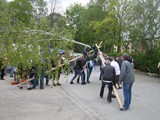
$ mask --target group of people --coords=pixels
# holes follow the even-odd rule
[[[134,75],[134,66],[133,61],[129,56],[129,55],[125,53],[120,57],[122,58],[116,57],[118,58],[106,57],[105,60],[105,65],[104,67],[101,63],[100,68],[100,75],[99,79],[103,82],[102,83],[100,91],[100,97],[103,97],[104,89],[107,84],[108,86],[108,91],[107,100],[110,104],[112,101],[112,97],[114,97],[113,90],[113,86],[114,84],[115,88],[120,89],[122,88],[122,82],[123,84],[124,103],[123,108],[121,108],[122,111],[130,109],[129,108],[131,103],[132,87],[133,84],[135,80]],[[89,51],[84,54],[83,54],[81,58],[77,59],[72,65],[71,69],[74,74],[73,78],[71,79],[70,84],[74,84],[74,81],[77,77],[77,83],[79,83],[79,79],[81,79],[81,85],[85,85],[86,83],[90,84],[90,78],[94,65],[94,60],[97,56],[98,52],[99,51],[91,53]],[[61,86],[60,82],[59,81],[60,76],[62,67],[61,65],[63,60],[61,56],[59,57],[58,57],[55,65],[55,61],[51,60],[50,62],[52,66],[52,85],[55,86]],[[36,88],[38,84],[38,68],[39,67],[35,66],[30,69],[29,76],[30,80],[32,78],[33,80],[28,83],[28,90],[35,89],[37,89]],[[43,67],[42,66],[40,77],[39,75],[40,81],[40,89],[44,89],[44,78],[46,78],[46,86],[50,86],[49,82],[50,76],[46,74],[47,68]],[[5,79],[3,77],[3,68],[1,74],[1,79]],[[9,77],[13,77],[13,72],[11,69],[11,76]],[[87,76],[84,74],[87,73]]]
[[[105,65],[104,67],[101,63],[100,68],[100,75],[99,79],[103,82],[102,83],[100,91],[100,97],[102,98],[104,93],[104,89],[107,84],[108,88],[108,91],[107,100],[110,104],[112,102],[112,98],[116,96],[112,93],[113,91],[113,86],[114,84],[115,88],[120,89],[122,88],[122,82],[123,84],[124,103],[123,108],[119,109],[123,111],[125,110],[129,110],[130,104],[131,104],[132,86],[135,80],[134,73],[134,68],[133,59],[126,53],[125,53],[120,57],[122,58],[116,57],[117,58],[110,57],[106,57],[105,60]],[[89,79],[93,68],[93,57],[91,60],[91,56],[92,56],[90,52],[87,53],[88,58],[86,60],[83,55],[81,58],[77,60],[75,65],[74,68],[74,75],[70,82],[70,84],[74,84],[74,82],[73,82],[77,77],[78,76],[77,82],[79,83],[79,77],[81,77],[81,84],[84,85],[87,83],[91,83]],[[85,79],[85,70],[86,68],[87,78],[85,82]]]
[[[79,77],[81,77],[81,84],[84,85],[87,83],[89,84],[90,82],[90,77],[94,66],[94,62],[93,59],[94,61],[94,56],[91,52],[87,52],[87,56],[88,57],[84,58],[83,54],[82,57],[77,60],[74,67],[74,77],[71,79],[70,84],[73,84],[73,82],[78,75],[79,75],[78,80],[77,80],[78,82],[76,83],[79,83]],[[85,82],[85,79],[85,68],[87,72],[87,78]]]
[[[105,85],[108,85],[108,93],[107,100],[108,102],[112,102],[112,98],[114,95],[112,94],[113,86],[114,84],[115,88],[117,88],[121,89],[120,83],[121,85],[123,81],[123,87],[124,103],[123,108],[119,109],[123,111],[125,110],[129,110],[129,109],[131,102],[132,90],[132,86],[135,80],[134,73],[134,66],[133,61],[129,56],[127,53],[124,53],[121,58],[122,59],[115,59],[115,60],[112,58],[107,58],[105,64],[107,64],[103,67],[101,69],[102,83],[100,91],[100,97],[103,97],[103,93],[104,91]]]
[[[61,57],[57,57],[56,61],[58,63],[55,63],[55,62],[52,58],[51,60],[51,64],[52,68],[50,76],[49,74],[46,74],[47,70],[50,70],[46,67],[42,67],[41,69],[40,80],[40,89],[44,89],[44,79],[46,79],[46,83],[45,81],[46,86],[50,86],[49,81],[50,78],[52,78],[52,86],[61,86],[61,83],[59,81],[62,67],[61,69],[60,65],[62,64],[63,60]],[[32,69],[30,71],[30,77],[28,78],[33,78],[33,81],[29,83],[33,84],[32,85],[31,87],[30,84],[28,88],[29,90],[34,89],[36,89],[36,86],[38,86],[38,67],[36,66],[37,67],[32,67]]]

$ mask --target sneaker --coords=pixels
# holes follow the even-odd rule
[[[46,84],[46,86],[51,86],[48,84]]]
[[[70,84],[74,84],[71,80]]]
[[[39,88],[42,89],[44,89],[44,87]]]

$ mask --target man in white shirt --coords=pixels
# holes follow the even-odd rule
[[[120,70],[119,64],[111,57],[109,59],[111,62],[111,67],[112,65],[115,69],[116,74],[115,81],[117,85],[116,87],[119,89],[121,89],[119,82]]]

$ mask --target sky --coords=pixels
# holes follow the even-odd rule
[[[62,13],[64,13],[66,9],[67,8],[72,4],[77,3],[81,3],[83,5],[87,5],[85,4],[89,3],[90,0],[56,0],[57,2],[57,10],[55,11]],[[44,0],[47,1],[48,5],[48,10],[50,8],[49,3],[52,1],[56,1],[54,0]]]
[[[50,2],[53,1],[57,1],[57,7],[56,12],[62,13],[63,14],[65,12],[66,8],[70,6],[72,4],[77,3],[77,2],[82,4],[83,5],[87,5],[85,4],[89,3],[90,0],[45,0],[48,4],[48,6],[47,4],[49,11],[51,7],[50,6]],[[6,0],[9,1],[14,1],[12,0]]]

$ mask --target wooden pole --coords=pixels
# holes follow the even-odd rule
[[[123,108],[122,104],[116,89],[114,85],[113,86],[113,91],[116,97],[120,108]],[[101,58],[102,62],[102,63],[105,67],[105,60],[102,53],[99,48],[97,44],[96,45],[96,46],[99,52],[99,57]]]

